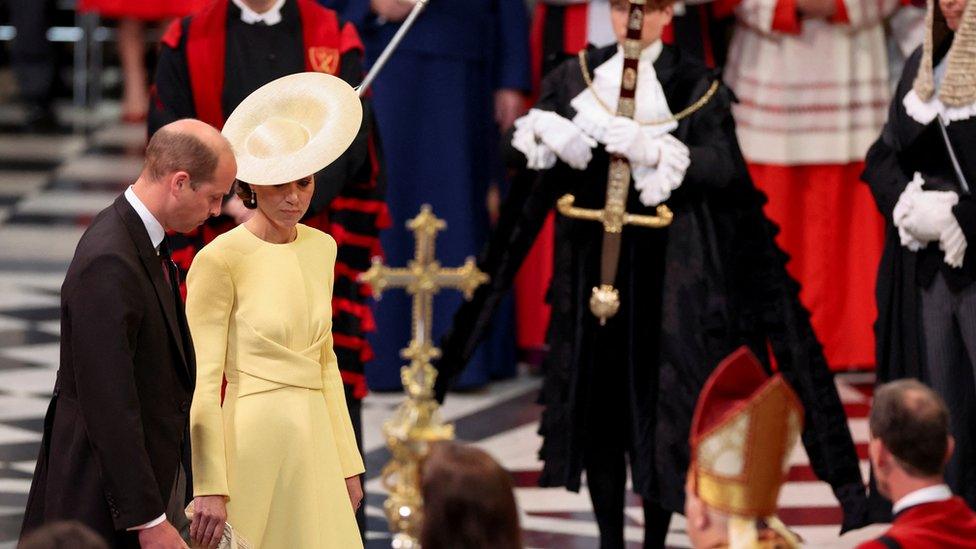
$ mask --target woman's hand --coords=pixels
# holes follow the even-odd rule
[[[360,478],[358,475],[345,479],[347,489],[354,512],[358,510],[361,505],[363,497],[363,493]]]
[[[224,525],[227,519],[226,504],[225,496],[219,495],[201,496],[194,498],[193,507],[193,516],[190,528],[190,536],[193,541],[203,547],[216,548],[223,533]]]

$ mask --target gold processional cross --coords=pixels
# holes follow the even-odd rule
[[[432,395],[437,373],[430,361],[440,357],[440,351],[431,341],[433,298],[443,287],[458,290],[469,300],[477,287],[488,281],[489,277],[478,269],[473,258],[469,257],[461,268],[442,268],[435,256],[435,241],[438,232],[446,228],[446,223],[433,214],[429,205],[424,205],[416,217],[405,224],[415,234],[415,256],[404,269],[384,266],[381,259],[375,257],[372,267],[360,276],[361,281],[370,284],[377,300],[387,288],[403,288],[412,298],[412,338],[407,348],[401,350],[401,357],[411,362],[401,369],[401,378],[407,397],[383,427],[392,458],[382,472],[383,484],[390,494],[384,505],[385,511],[393,536],[392,547],[399,549],[419,547],[418,539],[422,518],[422,504],[420,492],[418,466],[431,441],[453,439],[453,425],[445,424],[439,415],[439,406]]]

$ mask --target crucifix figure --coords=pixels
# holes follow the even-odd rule
[[[384,425],[384,432],[393,457],[382,472],[383,484],[391,493],[384,506],[391,530],[394,534],[393,547],[405,549],[416,546],[421,522],[421,499],[419,489],[418,461],[425,453],[429,442],[453,438],[453,426],[443,422],[438,413],[439,407],[432,394],[437,372],[430,363],[440,356],[440,350],[432,344],[431,332],[434,295],[444,288],[459,290],[469,299],[477,287],[488,281],[488,276],[477,268],[474,258],[469,257],[461,268],[443,268],[435,257],[435,242],[437,233],[446,228],[446,223],[433,214],[429,205],[424,205],[418,215],[407,222],[407,226],[415,235],[415,255],[405,268],[386,267],[378,257],[370,269],[361,275],[360,280],[370,285],[377,300],[387,288],[403,288],[413,297],[412,316],[412,338],[407,347],[401,351],[401,357],[410,362],[401,368],[401,379],[408,397]]]

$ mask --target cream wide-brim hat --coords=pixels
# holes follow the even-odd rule
[[[237,179],[252,185],[278,185],[301,179],[317,172],[329,165],[345,152],[359,132],[362,118],[362,107],[356,91],[342,79],[324,73],[305,72],[290,75],[271,81],[253,92],[240,103],[227,120],[222,131],[233,147],[238,170]]]

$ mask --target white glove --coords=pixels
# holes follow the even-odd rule
[[[903,224],[913,206],[915,197],[922,193],[922,187],[924,183],[920,173],[916,172],[912,181],[908,184],[897,202],[893,211],[893,223],[898,229],[901,245],[914,252],[921,250],[927,244],[918,240],[904,228]]]
[[[959,198],[956,193],[949,191],[922,191],[912,198],[911,207],[902,220],[900,226],[919,242],[926,243],[939,240],[943,232],[956,222],[951,208],[958,203]]]
[[[591,108],[586,110],[579,110],[571,121],[585,133],[599,142],[604,142],[605,136],[610,120],[612,116],[602,111],[596,112]]]
[[[671,196],[672,189],[668,181],[662,177],[655,168],[649,168],[635,164],[632,169],[635,189],[639,191],[639,198],[642,204],[649,207],[657,206],[667,200]]]
[[[525,155],[528,168],[532,170],[543,170],[551,168],[556,163],[556,157],[554,152],[547,146],[537,141],[531,121],[528,114],[516,120],[512,140],[512,146],[521,152]]]
[[[684,144],[669,134],[651,140],[656,143],[660,156],[660,160],[655,168],[651,168],[644,165],[635,163],[632,167],[635,187],[640,193],[640,201],[646,206],[655,206],[667,200],[675,189],[681,186],[687,169],[690,164],[690,152]]]
[[[532,109],[540,113],[535,116],[533,125],[536,137],[559,157],[564,162],[573,168],[579,170],[585,169],[592,157],[592,148],[596,146],[597,142],[585,134],[581,129],[565,118],[549,111],[539,111]]]
[[[952,267],[958,268],[962,267],[963,262],[968,243],[964,234],[957,221],[954,217],[949,226],[940,234],[939,247],[944,253],[944,262]]]
[[[656,139],[649,138],[643,132],[639,123],[625,117],[615,116],[603,136],[607,152],[625,156],[631,163],[651,167],[657,166],[660,158],[660,142]]]

